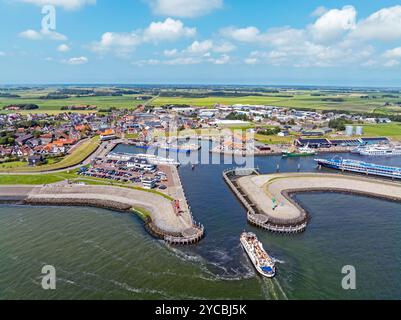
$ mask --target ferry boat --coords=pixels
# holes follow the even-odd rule
[[[369,146],[361,148],[358,151],[359,154],[365,156],[400,156],[401,154],[401,147],[394,147],[383,145],[371,145],[373,146]]]
[[[262,276],[270,278],[274,277],[276,272],[274,260],[270,257],[264,249],[262,243],[257,239],[256,234],[243,232],[240,238],[241,243],[253,264],[256,269]]]
[[[370,175],[401,179],[401,168],[381,165],[354,160],[335,157],[335,158],[329,160],[325,159],[314,159],[318,164],[324,167],[344,171],[360,173]]]
[[[310,148],[308,144],[307,146],[298,148],[298,150],[292,151],[284,151],[282,155],[284,156],[282,157],[303,157],[316,155],[316,151],[315,150]]]

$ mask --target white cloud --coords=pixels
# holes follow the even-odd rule
[[[0,56],[5,56],[7,54],[5,52],[1,51],[0,52]]]
[[[317,20],[314,24],[309,27],[309,30],[316,41],[327,42],[339,39],[341,37],[347,32],[351,30],[355,29],[356,23],[356,18],[357,14],[355,8],[351,6],[346,6],[341,9],[333,9],[328,11],[321,16]]]
[[[374,13],[367,18],[361,21],[357,24],[356,28],[352,34],[351,33],[352,38],[357,38],[365,40],[377,40],[388,41],[401,39],[401,6],[399,5],[394,7],[384,8]]]
[[[256,58],[250,57],[248,58],[247,58],[244,60],[245,64],[252,65],[254,65],[260,63],[260,60]]]
[[[240,28],[230,27],[220,30],[220,34],[225,37],[241,42],[257,42],[261,40],[261,33],[259,29],[253,26],[248,26],[250,27]]]
[[[172,49],[170,50],[164,50],[163,54],[167,57],[172,57],[177,55],[178,54],[178,50],[176,49]]]
[[[80,65],[88,63],[88,61],[89,61],[87,57],[82,56],[80,57],[74,57],[64,61],[66,63],[72,65]]]
[[[398,48],[391,49],[386,51],[383,55],[383,57],[391,59],[401,58],[401,47],[396,47]]]
[[[201,16],[209,13],[215,10],[223,7],[223,0],[150,0],[149,2],[154,13],[159,15],[179,17],[185,18],[189,18]]]
[[[321,6],[317,8],[312,12],[311,16],[314,17],[319,17],[326,13],[329,10],[326,7],[322,6]]]
[[[209,63],[210,62],[217,65],[223,65],[229,63],[231,59],[229,55],[224,54],[217,58],[213,58],[209,59]]]
[[[61,7],[67,10],[75,10],[80,8],[86,5],[89,5],[96,4],[96,0],[19,0],[26,3],[28,3],[33,4],[39,6],[49,5],[53,5],[59,7]]]
[[[198,42],[200,41],[195,41],[187,48],[187,52],[192,53],[196,53],[194,54],[201,53],[205,53],[209,51],[213,48],[213,41],[209,40],[204,40],[206,41]]]
[[[225,42],[218,45],[215,45],[213,49],[215,52],[222,53],[228,53],[234,51],[236,48],[236,46],[228,42]]]
[[[143,67],[141,66],[150,65],[158,65],[162,62],[160,60],[154,59],[150,59],[146,60],[141,60],[133,62],[132,64],[138,66]]]
[[[92,51],[100,53],[113,52],[119,55],[125,55],[130,53],[135,50],[135,49],[142,41],[141,37],[134,32],[128,33],[121,33],[107,32],[102,35],[100,42],[93,43],[90,47]]]
[[[39,31],[29,29],[25,31],[24,31],[19,34],[20,37],[30,40],[48,40],[63,41],[68,40],[66,36],[60,33],[54,31],[43,29]]]
[[[165,21],[156,22],[152,22],[147,29],[144,30],[143,35],[143,39],[146,41],[156,42],[165,41],[174,41],[179,39],[183,37],[193,37],[196,33],[196,28],[192,28],[186,27],[184,25],[180,20],[176,20],[168,17]]]
[[[384,63],[383,66],[388,68],[395,67],[399,66],[400,64],[401,63],[397,60],[393,60],[395,59],[391,60],[390,60]]]
[[[189,65],[198,64],[202,62],[202,61],[200,58],[196,57],[180,57],[175,59],[164,61],[165,64],[170,65]]]
[[[102,53],[112,52],[119,56],[125,57],[131,53],[140,45],[148,42],[157,43],[165,41],[175,41],[181,38],[190,37],[194,36],[196,33],[196,28],[188,28],[179,20],[175,20],[168,17],[165,21],[153,22],[144,30],[137,30],[127,33],[106,32],[101,37],[100,41],[92,43],[89,47],[94,52]]]
[[[252,44],[264,48],[261,50],[252,52],[243,60],[245,64],[252,65],[262,63],[276,66],[301,67],[332,67],[348,65],[361,65],[367,61],[373,60],[374,50],[373,46],[355,41],[351,41],[349,35],[354,32],[357,27],[357,11],[351,6],[346,6],[340,9],[335,9],[329,10],[321,8],[313,14],[318,17],[313,24],[306,26],[302,29],[297,29],[286,26],[287,27],[271,28],[264,32],[254,26],[249,26],[240,28],[230,27],[220,30],[220,35],[231,40],[248,45]]]
[[[57,49],[59,52],[66,52],[70,50],[70,47],[66,44],[62,44],[58,46]]]

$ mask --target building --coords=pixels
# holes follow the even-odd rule
[[[32,155],[34,156],[29,156],[28,159],[29,166],[36,166],[44,163],[44,158],[40,155]]]
[[[346,135],[349,136],[353,136],[354,132],[354,127],[352,125],[348,125],[347,127],[346,125]]]
[[[312,138],[310,139],[297,139],[295,142],[297,146],[304,147],[308,145],[309,147],[314,148],[328,148],[332,146],[331,142],[327,139],[322,139]]]
[[[364,138],[358,139],[362,142],[360,143],[366,145],[383,144],[389,144],[390,142],[388,138],[384,137],[374,137],[372,138]]]
[[[108,129],[101,132],[100,136],[100,140],[103,141],[107,141],[112,140],[117,138],[113,129]]]

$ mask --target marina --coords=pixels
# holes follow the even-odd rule
[[[86,297],[85,286],[95,287],[98,297],[131,299],[137,297],[190,299],[194,297],[209,299],[231,298],[236,299],[317,299],[323,296],[332,299],[344,297],[344,292],[338,284],[338,278],[324,276],[328,274],[336,275],[342,266],[356,259],[360,262],[360,290],[345,293],[348,298],[391,298],[401,293],[401,289],[393,279],[399,276],[397,259],[387,259],[395,254],[401,244],[398,230],[401,225],[400,215],[401,204],[364,196],[324,191],[309,193],[298,193],[291,195],[312,217],[306,232],[289,237],[248,226],[246,212],[221,177],[222,171],[230,169],[229,165],[199,165],[193,171],[191,166],[179,167],[180,178],[196,221],[202,222],[207,230],[206,237],[195,246],[187,247],[167,247],[143,230],[142,222],[133,215],[121,214],[102,209],[76,207],[2,206],[0,218],[1,222],[0,229],[8,225],[9,235],[0,245],[4,250],[30,226],[39,226],[21,238],[27,241],[24,247],[13,247],[16,256],[25,259],[44,256],[46,242],[29,240],[36,238],[35,232],[46,235],[46,240],[51,239],[55,246],[64,246],[63,255],[67,251],[75,252],[78,260],[66,260],[55,252],[47,257],[61,266],[60,277],[76,283],[60,282],[59,287],[51,296],[62,298],[77,297],[76,287],[83,291],[81,297]],[[257,235],[258,239],[274,254],[279,272],[278,276],[266,283],[260,280],[245,254],[238,238],[245,228]],[[255,164],[261,174],[275,173],[278,164],[283,174],[296,171],[299,164],[303,172],[318,172],[312,157],[284,159],[277,157],[255,157]],[[29,293],[15,283],[5,288],[6,297],[12,297],[15,291],[27,297],[34,293],[38,297],[44,296],[43,291],[35,289],[35,285],[29,286]],[[27,274],[31,272],[18,263],[7,269],[8,254],[2,257],[5,278],[10,278],[15,272]],[[132,153],[142,151],[131,146],[120,146],[117,151]],[[371,270],[380,263],[386,272],[380,275],[372,275]],[[23,224],[10,228],[15,217],[25,220]],[[377,255],[376,248],[378,237],[385,248]],[[401,164],[401,158],[393,157],[390,162],[395,166]],[[65,234],[59,237],[53,230],[59,230]],[[349,158],[360,159],[359,155],[350,155]],[[342,229],[342,236],[338,237],[338,229]],[[191,288],[184,284],[191,280]],[[378,158],[377,163],[383,163],[384,159]],[[88,278],[85,272],[94,273]],[[163,266],[159,266],[160,259],[164,261]]]

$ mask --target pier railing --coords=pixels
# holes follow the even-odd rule
[[[257,205],[252,203],[252,202],[236,181],[239,177],[253,175],[253,174],[258,175],[259,173],[258,169],[249,169],[231,168],[233,169],[228,169],[223,172],[223,178],[233,192],[247,210],[247,218],[249,223],[256,226],[272,232],[289,233],[296,233],[303,232],[306,228],[308,221],[308,215],[302,210],[302,217],[295,219],[281,219],[271,216],[259,209]],[[267,218],[267,220],[263,221],[258,217],[263,216]]]

